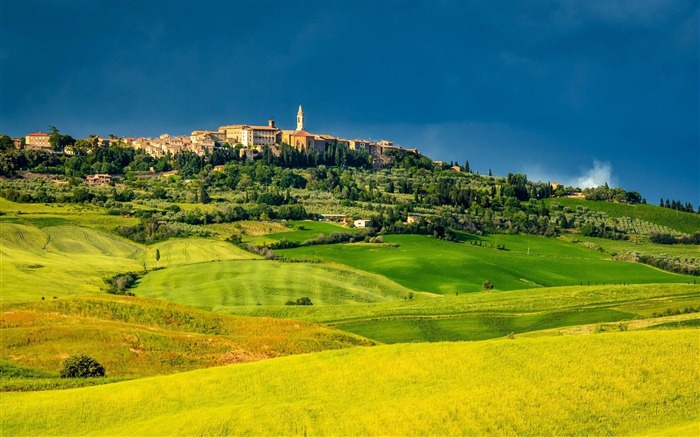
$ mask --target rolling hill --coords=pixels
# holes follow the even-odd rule
[[[373,435],[476,435],[491,434],[542,435],[697,435],[700,424],[700,393],[696,358],[700,353],[697,330],[631,332],[464,343],[409,344],[350,349],[274,359],[262,362],[223,367],[102,386],[60,391],[1,394],[4,435],[290,435],[294,434]]]
[[[64,298],[33,303],[9,305],[0,314],[0,326],[4,335],[0,348],[0,360],[13,365],[51,373],[42,377],[43,381],[0,379],[6,389],[20,389],[41,384],[61,385],[62,380],[46,381],[56,377],[61,361],[71,355],[88,354],[104,365],[110,377],[140,377],[178,372],[207,367],[260,360],[279,356],[361,345],[373,345],[371,341],[331,328],[312,323],[293,320],[232,316],[213,313],[151,299],[111,296],[95,297],[86,296]]]

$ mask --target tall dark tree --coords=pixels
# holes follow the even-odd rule
[[[0,150],[11,150],[15,147],[14,146],[12,138],[7,135],[0,135]]]

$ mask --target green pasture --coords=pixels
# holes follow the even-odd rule
[[[653,317],[666,311],[684,311],[688,308],[700,309],[700,286],[681,284],[648,284],[640,285],[553,287],[500,292],[488,291],[409,301],[375,303],[371,305],[355,305],[317,306],[307,308],[278,306],[238,307],[218,307],[218,311],[243,315],[300,319],[334,325],[339,328],[384,343],[420,341],[442,341],[481,340],[534,331],[578,325],[622,321]]]
[[[336,266],[317,263],[286,263],[264,260],[239,260],[193,264],[149,272],[132,291],[139,296],[159,298],[178,303],[211,310],[220,307],[247,305],[282,305],[289,300],[295,300],[301,297],[309,297],[315,305],[379,302],[406,298],[412,291],[381,276],[356,270],[340,265]],[[420,297],[421,293],[414,293],[414,297]]]
[[[151,269],[155,267],[168,267],[177,265],[203,263],[214,261],[239,260],[245,260],[260,259],[261,257],[246,251],[228,242],[217,240],[198,238],[182,238],[178,239],[172,239],[149,246],[144,259],[146,264],[147,268]],[[156,261],[156,250],[160,251],[160,260]]]
[[[651,317],[653,312],[662,312],[666,309],[700,305],[700,285],[676,284],[634,284],[632,285],[578,286],[525,289],[509,291],[485,291],[443,296],[432,299],[418,299],[406,301],[380,302],[370,305],[342,305],[305,307],[285,306],[265,306],[218,308],[218,310],[232,314],[265,317],[287,318],[331,324],[372,320],[426,317],[451,317],[469,314],[490,315],[538,314],[552,312],[567,312],[579,309],[614,309],[644,317]]]
[[[99,292],[104,286],[104,279],[117,273],[131,271],[142,271],[146,268],[161,267],[215,260],[246,259],[260,258],[226,242],[196,238],[168,240],[148,248],[117,236],[86,227],[70,226],[53,226],[41,228],[4,222],[0,228],[0,302],[33,301],[78,294]],[[160,250],[161,259],[156,263],[155,249]]]
[[[57,226],[40,229],[30,226],[4,223],[0,230],[0,254],[2,261],[0,268],[2,275],[0,282],[0,298],[3,302],[30,301],[76,294],[98,292],[104,285],[103,278],[119,272],[144,270],[140,260],[146,252],[142,247],[127,241],[92,229],[73,226]]]
[[[3,435],[296,435],[303,434],[322,435],[483,435],[487,434],[540,435],[697,435],[700,424],[700,388],[696,358],[700,353],[697,330],[659,330],[477,342],[409,344],[350,349],[280,358],[266,361],[70,390],[0,394],[3,410]]]
[[[258,360],[291,354],[306,353],[362,345],[373,345],[371,341],[331,328],[307,322],[293,320],[232,316],[204,311],[151,299],[109,296],[91,297],[79,297],[10,305],[0,313],[3,340],[0,345],[0,363],[26,370],[15,375],[0,371],[0,388],[10,389],[14,387],[33,386],[31,379],[40,379],[39,383],[45,384],[56,378],[62,360],[71,355],[83,353],[90,355],[104,365],[110,377],[130,378],[156,375]]]
[[[547,204],[553,202],[557,203],[563,207],[567,206],[573,209],[580,205],[585,207],[593,211],[598,211],[606,213],[610,217],[628,217],[634,219],[639,219],[662,226],[668,227],[687,234],[692,234],[700,231],[700,214],[676,211],[668,208],[662,208],[658,206],[658,200],[649,199],[650,204],[634,204],[634,205],[601,201],[588,201],[583,199],[567,198],[559,198],[555,199],[546,199]]]
[[[621,321],[633,318],[633,314],[610,309],[586,309],[561,312],[550,312],[539,314],[511,315],[499,314],[461,316],[444,318],[419,317],[407,319],[368,321],[338,324],[338,328],[388,344],[416,341],[427,342],[454,341],[475,341],[503,337],[508,335],[583,324]]]
[[[406,287],[419,291],[442,294],[449,294],[479,291],[486,280],[491,280],[497,290],[512,290],[527,287],[547,287],[573,285],[594,285],[632,283],[692,282],[693,278],[664,272],[639,264],[609,260],[608,255],[556,239],[532,237],[494,235],[487,239],[514,248],[510,250],[498,250],[489,246],[476,246],[466,243],[453,243],[418,235],[388,235],[384,237],[385,244],[363,244],[317,245],[275,251],[286,257],[296,259],[318,259],[346,264],[354,268],[382,275]]]

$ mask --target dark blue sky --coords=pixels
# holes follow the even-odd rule
[[[304,104],[307,130],[341,136],[391,140],[406,147],[416,147],[433,159],[469,161],[474,170],[502,175],[511,172],[526,172],[530,178],[584,185],[604,182],[639,191],[653,204],[662,196],[700,204],[700,15],[697,1],[459,1],[64,1],[0,0],[1,132],[16,137],[53,125],[77,138],[89,135],[156,136],[162,133],[182,134],[232,123],[262,124],[272,116],[281,128],[294,128],[297,104]]]

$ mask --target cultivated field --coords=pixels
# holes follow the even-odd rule
[[[37,227],[3,223],[0,232],[0,253],[2,257],[0,268],[2,274],[1,301],[6,302],[35,301],[43,297],[49,298],[78,294],[98,292],[104,285],[103,278],[118,272],[143,270],[142,262],[145,252],[143,247],[111,235],[88,228],[72,226],[54,226],[41,229]]]
[[[474,343],[407,344],[326,352],[120,383],[115,385],[60,391],[1,394],[4,435],[275,435],[320,434],[345,435],[482,435],[486,434],[541,435],[697,435],[700,430],[700,383],[696,358],[700,353],[697,330],[607,333],[597,335],[489,341]]]
[[[651,284],[647,285],[558,287],[543,289],[528,289],[504,292],[485,291],[431,299],[378,303],[370,305],[343,305],[303,307],[276,306],[230,307],[218,309],[232,314],[299,319],[329,324],[384,343],[394,343],[416,341],[439,341],[480,340],[549,329],[547,335],[559,335],[568,326],[613,323],[615,330],[621,325],[626,329],[630,321],[686,311],[688,318],[700,318],[700,286],[676,284]],[[662,323],[667,317],[659,317],[656,323]]]
[[[367,244],[317,245],[275,251],[283,256],[296,259],[317,259],[346,264],[354,268],[380,274],[400,284],[418,291],[442,294],[449,294],[478,291],[485,280],[491,280],[497,290],[511,290],[529,287],[545,287],[573,285],[595,285],[633,283],[692,282],[692,277],[667,273],[639,264],[609,260],[609,255],[557,239],[521,236],[492,236],[486,242],[492,241],[512,247],[512,251],[492,249],[489,244],[477,246],[466,243],[453,243],[418,235],[389,235],[384,238],[385,244]]]
[[[193,264],[149,272],[133,291],[137,296],[154,297],[206,309],[218,309],[231,306],[284,305],[287,301],[309,296],[315,306],[354,303],[372,303],[406,298],[411,290],[376,274],[367,273],[346,267],[315,263],[287,263],[265,260],[239,260]],[[422,293],[414,293],[415,297],[421,297]]]

